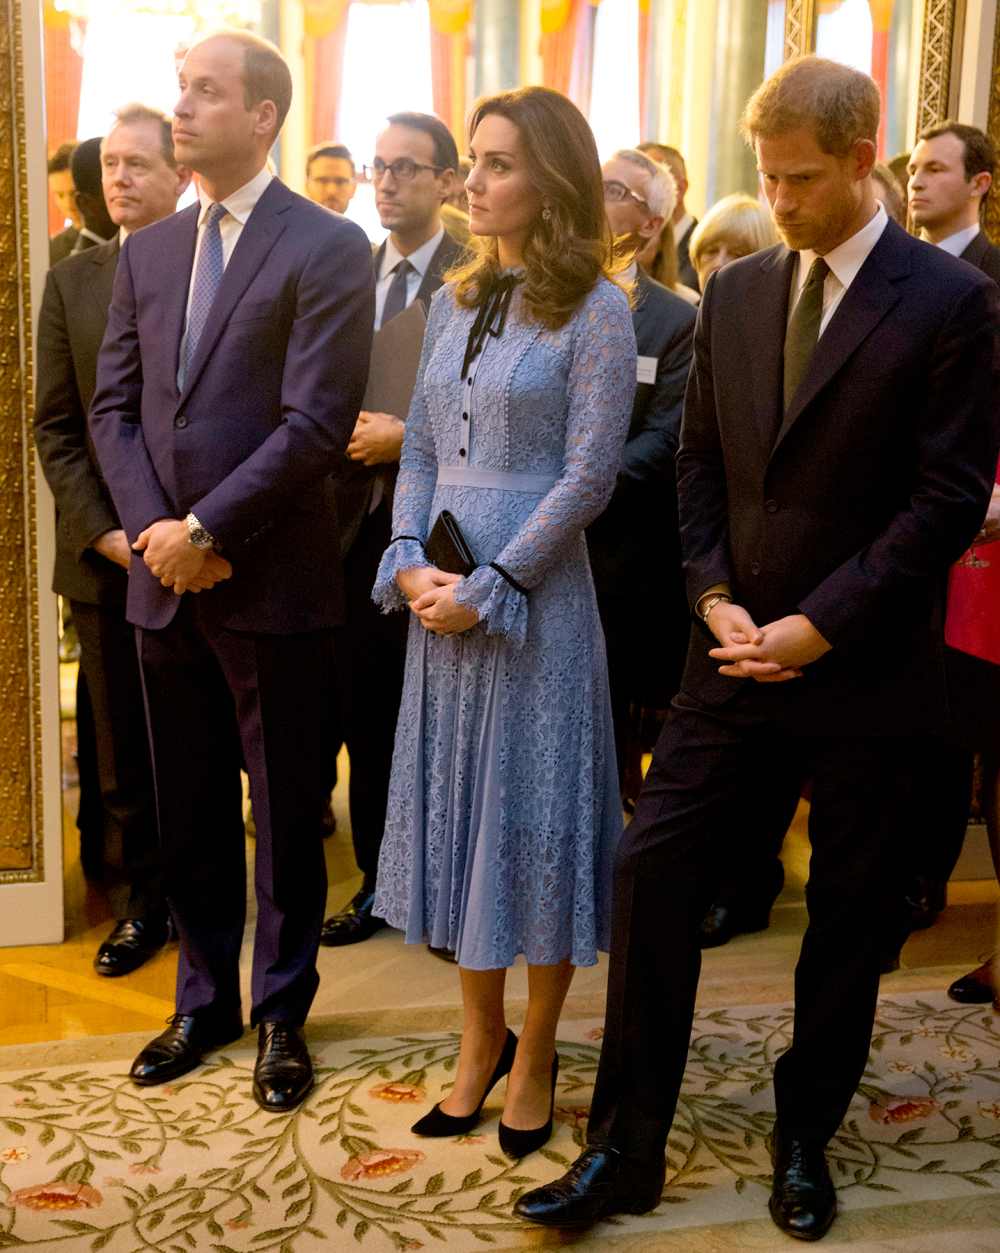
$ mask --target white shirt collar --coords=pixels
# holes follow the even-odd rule
[[[693,216],[687,211],[684,216],[678,221],[673,224],[673,232],[675,243],[679,243],[694,222]]]
[[[875,213],[869,222],[852,236],[826,254],[824,258],[834,276],[845,290],[850,286],[880,238],[888,223],[888,217],[881,202],[877,202]],[[799,254],[798,289],[804,285],[817,254],[811,250],[802,250]]]
[[[978,223],[953,234],[938,242],[936,246],[958,259],[966,249],[980,233],[980,227]]]
[[[228,212],[241,226],[245,224],[261,196],[272,180],[274,176],[266,165],[252,179],[221,202]],[[199,228],[203,223],[208,210],[213,202],[202,186],[199,186],[199,195],[200,209],[198,221]]]
[[[444,235],[444,229],[442,225],[431,238],[405,258],[421,278],[423,278]],[[380,280],[389,274],[403,258],[402,254],[397,250],[390,236],[385,240],[385,247],[379,275]]]

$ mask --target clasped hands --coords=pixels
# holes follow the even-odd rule
[[[444,572],[433,566],[413,568],[399,572],[396,577],[397,584],[409,603],[409,607],[426,629],[440,635],[458,634],[475,626],[479,619],[478,611],[454,600],[455,585],[462,579],[460,575]]]
[[[390,463],[399,461],[403,442],[404,424],[398,417],[382,412],[361,411],[346,450],[348,458],[368,466]]]
[[[760,627],[755,624],[747,611],[738,605],[720,601],[708,615],[707,625],[719,641],[719,646],[709,650],[709,655],[724,664],[719,667],[720,674],[739,679],[749,678],[761,683],[782,682],[801,677],[802,668],[825,654],[832,647],[804,614],[790,615]]]
[[[186,521],[164,518],[153,523],[140,533],[132,547],[135,552],[142,553],[146,566],[165,588],[171,588],[178,597],[187,591],[196,593],[208,589],[232,575],[231,564],[211,549],[199,549],[191,543]]]

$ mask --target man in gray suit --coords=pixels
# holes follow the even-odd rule
[[[332,947],[361,942],[386,924],[372,915],[376,871],[384,825],[395,728],[402,688],[407,621],[403,615],[382,615],[371,602],[371,590],[382,554],[390,538],[393,490],[402,446],[405,415],[361,411],[347,451],[347,461],[336,487],[345,565],[347,617],[338,654],[341,695],[341,733],[350,755],[350,815],[356,861],[363,876],[362,887],[343,910],[325,922],[321,942]],[[376,287],[375,330],[379,330],[418,299],[426,310],[446,271],[462,252],[443,227],[441,211],[457,177],[458,157],[456,142],[440,118],[420,113],[395,113],[377,138],[373,163],[365,171],[374,186],[381,224],[391,232],[374,256]]]
[[[58,519],[53,590],[69,600],[81,643],[81,665],[93,703],[104,832],[104,871],[116,926],[95,957],[96,972],[108,976],[127,975],[161,948],[166,938],[166,911],[157,879],[157,833],[142,695],[132,627],[125,620],[125,599],[130,550],[96,460],[87,429],[87,413],[95,386],[97,357],[106,325],[122,237],[172,213],[191,176],[175,164],[169,120],[141,104],[123,108],[101,147],[102,194],[118,235],[63,260],[48,273],[39,322],[35,435],[43,470],[55,497]]]

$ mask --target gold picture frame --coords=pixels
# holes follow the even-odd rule
[[[43,881],[44,877],[41,757],[42,734],[36,507],[31,411],[33,384],[24,75],[21,0],[0,0],[0,329],[0,676],[0,884]]]

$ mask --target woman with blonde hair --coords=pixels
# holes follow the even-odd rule
[[[583,530],[607,506],[620,465],[635,385],[636,352],[628,299],[609,277],[614,267],[597,150],[586,120],[569,100],[548,88],[527,87],[480,101],[470,123],[472,168],[467,183],[474,251],[433,298],[414,397],[406,426],[390,542],[372,594],[385,610],[409,608],[412,619],[374,911],[415,942],[456,951],[465,1016],[454,1086],[412,1129],[422,1136],[456,1136],[473,1128],[493,1084],[510,1074],[499,1132],[503,1151],[520,1158],[550,1136],[557,1069],[555,1028],[576,965],[592,965],[609,941],[612,858],[622,826],[604,646]],[[505,969],[522,953],[528,964],[529,1005],[519,1040],[507,1027],[504,1006]]]
[[[691,260],[698,274],[700,287],[703,293],[709,276],[728,262],[775,245],[778,239],[769,210],[756,199],[741,192],[724,197],[714,204],[700,221],[692,235],[690,246]]]

